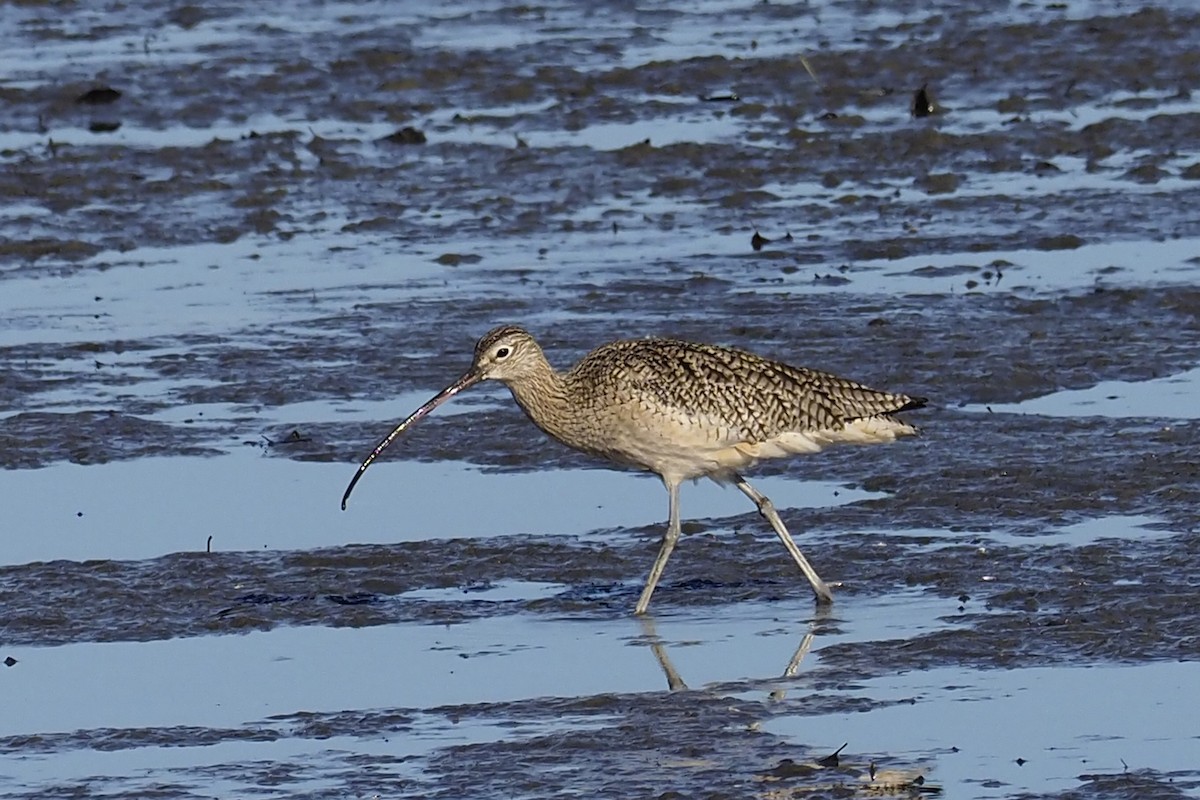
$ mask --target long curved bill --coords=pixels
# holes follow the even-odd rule
[[[346,509],[348,500],[355,486],[366,470],[378,457],[399,435],[439,406],[460,392],[482,380],[482,375],[472,370],[466,373],[452,384],[448,386],[414,412],[396,427],[383,439],[379,442],[362,462],[346,489],[341,502],[342,511]]]

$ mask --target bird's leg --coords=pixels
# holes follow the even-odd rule
[[[651,597],[680,535],[681,527],[679,512],[679,483],[663,480],[669,495],[669,517],[668,526],[663,538],[660,550],[653,565],[635,609],[635,615],[645,614],[648,608]]]
[[[826,604],[831,603],[833,599],[831,591],[802,553],[787,530],[769,498],[756,490],[741,475],[735,475],[735,485],[756,504],[761,515],[768,520],[788,551],[809,581],[817,598],[818,603]]]

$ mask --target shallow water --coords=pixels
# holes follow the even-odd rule
[[[1159,418],[1165,421],[1195,419],[1200,410],[1196,402],[1200,394],[1200,367],[1179,373],[1147,381],[1103,381],[1085,389],[1067,390],[1035,398],[1019,403],[988,406],[987,411],[1002,413],[1027,413],[1045,416],[1101,416],[1123,418]]]
[[[0,734],[9,754],[17,736],[37,727],[66,734],[20,744],[29,757],[11,765],[10,781],[35,787],[39,778],[86,780],[100,774],[119,778],[120,764],[151,770],[143,779],[160,776],[163,771],[220,763],[227,759],[302,758],[314,755],[313,748],[280,743],[284,739],[326,738],[296,730],[298,708],[313,724],[350,713],[363,716],[353,732],[338,734],[316,756],[363,743],[374,753],[380,738],[403,738],[389,753],[422,756],[445,747],[491,742],[620,724],[621,706],[641,693],[655,693],[668,687],[667,665],[697,690],[743,693],[749,703],[782,704],[788,690],[804,688],[806,681],[782,676],[810,628],[800,622],[780,620],[780,612],[803,616],[805,604],[742,604],[730,618],[688,613],[643,623],[624,616],[613,619],[537,619],[515,614],[446,626],[411,624],[365,628],[287,627],[263,633],[122,643],[92,643],[13,649],[23,670],[13,678],[16,698]],[[907,637],[950,626],[935,616],[950,609],[947,602],[910,595],[847,605],[846,612],[819,621],[817,641],[858,642],[889,636]],[[590,714],[576,718],[547,716],[537,723],[525,719],[502,733],[495,722],[433,725],[429,719],[533,698],[552,709],[558,699],[594,697]],[[165,739],[179,750],[198,748],[200,753],[160,755]],[[377,727],[369,718],[385,711],[390,723]],[[141,763],[128,750],[149,750]],[[156,667],[150,676],[139,666],[150,660]],[[49,757],[61,753],[68,756],[65,765]]]
[[[1082,776],[1151,771],[1182,778],[1181,790],[1195,792],[1195,758],[1197,743],[1189,712],[1181,702],[1200,676],[1196,663],[1167,662],[1127,666],[1075,666],[970,672],[957,669],[935,669],[872,680],[855,688],[875,699],[895,703],[867,714],[840,713],[776,718],[765,726],[767,731],[833,750],[842,742],[857,742],[862,751],[926,765],[926,780],[936,780],[949,796],[1007,797],[1019,792],[1065,792],[1077,788]]]
[[[66,463],[7,475],[9,519],[14,530],[42,532],[38,536],[15,537],[0,546],[0,564],[14,564],[61,559],[131,560],[153,558],[174,552],[290,550],[343,545],[523,535],[580,537],[593,532],[660,526],[667,513],[666,493],[658,479],[614,471],[571,469],[493,474],[457,462],[384,462],[372,468],[351,500],[352,514],[339,511],[340,492],[355,470],[348,464],[314,464],[264,457],[257,448],[244,448],[229,455],[204,457],[151,457],[88,467]],[[787,508],[831,507],[884,495],[827,481],[803,482],[770,476],[755,483]],[[744,516],[755,509],[741,493],[706,484],[680,490],[689,518]],[[544,503],[545,496],[557,497],[560,502]]]
[[[428,7],[347,1],[269,12],[218,6],[14,6],[1,13],[0,194],[0,609],[0,795],[81,797],[872,796],[1173,798],[1200,795],[1196,730],[1185,712],[1199,652],[1195,557],[1200,531],[1200,436],[1194,402],[1200,353],[1200,170],[1196,9],[1189,2],[1044,4],[862,3],[518,6],[480,0]],[[666,334],[727,343],[932,399],[919,440],[760,465],[756,478],[838,598],[819,613],[787,556],[742,494],[706,482],[683,488],[685,535],[643,621],[630,614],[664,526],[666,493],[654,477],[613,472],[538,435],[500,388],[474,389],[405,435],[337,509],[355,464],[390,426],[466,369],[475,337],[502,321],[530,327],[559,366],[617,335]],[[913,92],[928,83],[939,113],[913,118]],[[79,102],[102,85],[123,93],[114,103]]]

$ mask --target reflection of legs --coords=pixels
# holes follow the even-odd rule
[[[687,690],[687,686],[677,671],[667,654],[665,645],[657,633],[653,618],[643,615],[640,620],[644,636],[649,643],[652,651],[667,679],[670,691]]]
[[[833,599],[832,594],[827,586],[809,563],[791,537],[770,500],[755,489],[741,475],[734,475],[735,485],[756,504],[761,515],[767,519],[793,558],[809,581],[817,598],[818,603],[831,603]]]
[[[669,518],[667,530],[663,538],[661,547],[635,609],[635,614],[641,615],[646,612],[652,595],[680,535],[681,527],[679,515],[679,482],[673,483],[663,479],[669,495]]]
[[[802,639],[783,673],[783,677],[794,677],[799,668],[800,664],[811,649],[815,636],[814,632],[811,629]]]
[[[814,631],[810,629],[802,639],[782,675],[785,679],[794,677],[799,668],[801,663],[811,649],[815,636]],[[769,696],[772,701],[782,701],[786,696],[787,690],[781,687],[772,690]]]

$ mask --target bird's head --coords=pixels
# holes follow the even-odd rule
[[[545,356],[533,336],[523,329],[515,326],[503,326],[494,329],[482,337],[476,345],[471,372],[480,380],[497,380],[507,384],[532,375],[544,367]]]

